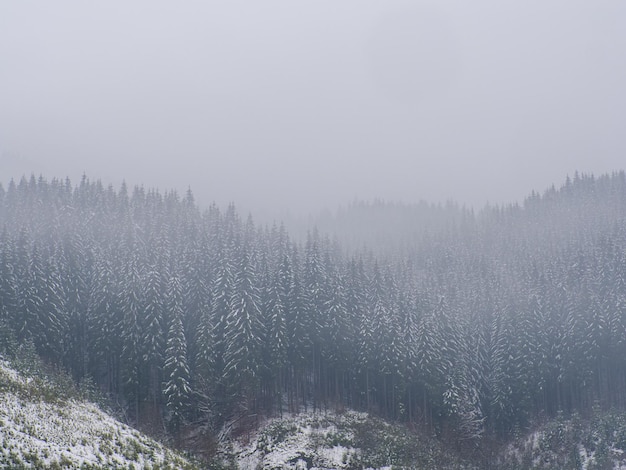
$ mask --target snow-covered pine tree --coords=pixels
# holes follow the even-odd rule
[[[149,266],[142,284],[143,288],[142,303],[138,318],[140,327],[140,342],[142,366],[147,373],[147,391],[153,406],[153,411],[157,411],[161,396],[162,368],[165,346],[165,334],[164,327],[165,323],[166,301],[164,294],[166,290],[164,266],[160,264]]]
[[[350,363],[353,358],[354,334],[353,327],[349,319],[344,277],[337,268],[328,280],[328,299],[325,305],[326,310],[325,314],[326,320],[324,331],[325,344],[322,354],[328,365],[328,371],[332,397],[336,405],[340,404],[346,393],[346,385]]]
[[[14,258],[15,252],[15,248],[12,240],[7,233],[5,228],[0,236],[0,320],[10,332],[10,335],[14,336],[16,331],[17,321],[17,304],[18,280],[15,274],[15,263]]]
[[[192,381],[207,381],[213,369],[215,349],[214,327],[211,316],[211,293],[208,287],[211,278],[205,272],[211,270],[205,264],[202,253],[207,251],[208,247],[204,246],[204,250],[199,247],[195,248],[184,255],[181,267],[181,283],[184,294],[183,299],[184,316],[183,323],[189,347],[188,352],[190,360],[190,367],[192,374]]]
[[[312,349],[311,318],[307,315],[308,309],[307,297],[302,282],[300,261],[298,248],[294,245],[289,258],[284,258],[280,274],[281,283],[289,287],[282,287],[289,292],[286,303],[286,320],[288,353],[291,369],[291,385],[289,393],[290,409],[297,410],[302,405],[307,406],[307,395],[309,394],[308,383],[307,367],[312,367],[311,362]]]
[[[17,290],[17,310],[15,329],[18,339],[22,341],[29,339],[34,342],[38,342],[43,331],[43,324],[40,316],[43,303],[43,282],[41,270],[40,261],[37,250],[31,251],[24,231],[20,236],[17,246],[17,277],[18,281]]]
[[[302,274],[304,308],[310,325],[309,336],[312,348],[310,359],[312,371],[313,399],[314,408],[320,405],[322,397],[322,371],[321,352],[324,345],[323,329],[326,322],[324,305],[326,301],[328,281],[326,267],[322,258],[319,236],[316,229],[313,234],[308,235],[305,247],[305,256]]]
[[[187,361],[187,347],[182,320],[183,316],[183,309],[182,290],[178,276],[173,274],[168,282],[167,291],[167,304],[171,320],[167,336],[167,347],[165,351],[165,358],[163,367],[164,379],[163,393],[169,414],[168,423],[173,431],[177,432],[185,420],[190,408],[191,391],[190,382],[190,373]]]
[[[263,327],[263,355],[265,376],[270,393],[269,401],[277,403],[279,412],[282,413],[282,397],[285,373],[285,367],[288,361],[287,352],[287,332],[285,304],[286,300],[286,293],[282,292],[282,287],[279,280],[280,272],[274,272],[273,280],[266,279],[264,288],[265,292],[262,311]]]
[[[42,292],[40,296],[42,300],[40,315],[40,322],[43,328],[40,334],[40,349],[43,355],[56,362],[60,362],[63,359],[66,348],[64,340],[68,330],[68,322],[69,320],[65,301],[66,299],[63,289],[63,282],[55,264],[53,260],[48,259],[33,263],[33,269],[41,269],[41,273],[37,276],[39,285],[38,289]],[[39,257],[34,251],[33,256],[33,260]],[[35,264],[39,264],[40,268],[35,268]]]
[[[95,368],[103,378],[108,393],[119,393],[122,347],[122,328],[124,323],[121,305],[119,282],[113,270],[111,257],[100,253],[95,256],[94,267],[94,281],[91,285],[89,301],[90,334],[93,353],[92,355],[97,364]]]
[[[16,324],[15,318],[17,307],[17,281],[14,275],[13,256],[13,250],[5,230],[0,237],[0,353],[11,355],[17,350],[18,344],[14,328]]]
[[[211,300],[209,322],[205,322],[204,328],[209,324],[213,326],[214,351],[211,362],[213,363],[216,381],[222,383],[225,364],[225,352],[227,348],[227,341],[226,334],[228,330],[228,319],[231,308],[231,300],[233,293],[235,276],[234,267],[230,258],[230,254],[226,249],[222,248],[218,253],[216,271],[214,275],[211,290]],[[207,351],[198,350],[198,354],[206,354]]]
[[[134,411],[135,419],[139,422],[140,403],[144,397],[144,390],[146,379],[142,369],[143,363],[141,343],[140,309],[143,302],[142,296],[141,275],[137,261],[131,253],[124,268],[124,280],[121,305],[125,313],[122,319],[121,331],[123,340],[122,349],[123,364],[122,373],[122,380],[124,385],[126,396],[134,402]]]
[[[226,320],[224,360],[224,378],[235,393],[241,392],[246,398],[251,398],[250,394],[256,387],[261,342],[262,328],[259,293],[256,281],[254,260],[250,256],[247,247],[242,247],[234,280],[234,286],[230,301],[229,309]]]

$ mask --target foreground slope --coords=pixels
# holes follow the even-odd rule
[[[37,377],[24,376],[11,367],[8,362],[0,358],[0,468],[73,468],[90,469],[129,468],[166,469],[191,469],[196,468],[190,462],[137,431],[121,423],[102,411],[95,405],[75,398],[65,399],[59,395],[58,385]]]
[[[227,426],[222,436],[220,448],[216,459],[220,468],[317,470],[330,469],[336,470],[361,469],[412,469],[471,470],[479,468],[464,460],[455,452],[446,448],[437,440],[400,424],[388,422],[363,412],[345,411],[340,413],[328,411],[324,412],[308,412],[265,420],[252,430],[236,430]]]
[[[530,431],[512,440],[499,454],[492,466],[501,470],[532,470],[569,469],[598,470],[602,469],[621,470],[626,469],[626,414],[621,411],[602,411],[596,408],[590,416],[582,417],[576,413],[570,416],[561,415],[535,427]]]
[[[304,413],[266,420],[250,432],[231,432],[239,437],[222,439],[217,468],[240,469],[346,470],[353,469],[413,469],[465,470],[484,469],[513,470],[544,470],[563,469],[598,470],[603,469],[626,470],[626,412],[596,410],[587,418],[576,414],[569,416],[560,415],[540,424],[536,424],[507,443],[496,445],[489,449],[465,449],[465,459],[455,449],[447,448],[438,440],[398,424],[391,423],[364,413],[349,411],[341,413]]]

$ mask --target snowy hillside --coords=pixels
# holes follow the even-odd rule
[[[501,470],[547,470],[557,468],[592,470],[608,469],[615,470],[626,470],[626,413],[615,411],[602,411],[596,408],[591,416],[584,418],[576,414],[569,416],[560,415],[536,427],[533,431],[523,434],[509,444],[500,455],[497,465]]]
[[[221,462],[224,467],[246,469],[292,469],[296,470],[353,469],[386,469],[397,468],[432,469],[435,461],[438,469],[474,469],[472,465],[462,462],[451,453],[445,451],[439,442],[409,430],[405,426],[391,424],[364,413],[348,411],[341,413],[304,413],[294,416],[269,419],[261,424],[255,432],[242,434],[236,439],[224,439],[221,448]]]
[[[0,468],[64,468],[99,469],[117,468],[176,469],[192,469],[196,467],[185,459],[131,428],[118,422],[92,404],[75,399],[65,399],[55,394],[54,386],[36,377],[25,377],[12,368],[9,363],[0,358]]]
[[[218,467],[233,469],[349,470],[354,469],[431,469],[466,470],[484,468],[497,468],[501,470],[537,470],[568,469],[597,470],[601,469],[626,470],[626,413],[596,411],[593,415],[584,419],[577,415],[566,417],[562,415],[537,426],[501,447],[494,446],[491,463],[486,463],[480,454],[469,455],[471,461],[463,460],[453,449],[444,447],[441,442],[399,424],[393,424],[364,413],[349,411],[342,413],[307,413],[264,420],[255,431],[248,433],[231,429],[223,433]],[[236,439],[224,437],[229,434],[238,435]]]

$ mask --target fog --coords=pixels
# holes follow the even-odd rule
[[[119,186],[121,181],[183,192],[190,186],[200,204],[233,202],[254,212],[315,211],[360,199],[455,201],[472,206],[521,200],[532,190],[543,190],[577,171],[599,173],[624,168],[626,108],[626,2],[619,0],[441,1],[204,1],[170,2],[149,0],[93,2],[56,0],[0,2],[0,182],[32,173],[78,179],[83,175]]]

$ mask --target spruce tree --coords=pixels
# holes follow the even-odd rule
[[[179,280],[177,276],[172,276],[168,284],[168,304],[171,320],[167,338],[167,345],[163,369],[165,381],[163,389],[166,405],[169,415],[169,426],[176,433],[185,420],[190,408],[191,401],[190,373],[187,360],[187,347],[182,320],[183,315],[182,304],[182,294]]]

